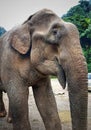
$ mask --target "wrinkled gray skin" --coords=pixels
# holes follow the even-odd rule
[[[72,121],[72,130],[87,130],[87,90],[87,71],[86,62],[84,57],[82,51],[79,40],[79,34],[76,27],[70,23],[66,23],[50,10],[44,9],[40,11],[29,17],[29,19],[19,26],[9,31],[3,35],[0,39],[0,115],[1,117],[6,115],[6,113],[3,102],[2,97],[2,91],[6,91],[8,95],[9,99],[10,110],[10,114],[12,117],[13,126],[13,130],[31,130],[28,115],[28,86],[32,86],[33,91],[36,103],[45,125],[46,130],[62,130],[61,123],[59,118],[55,101],[51,86],[49,75],[56,75],[61,85],[65,88],[66,80],[68,83],[68,88],[70,104]]]

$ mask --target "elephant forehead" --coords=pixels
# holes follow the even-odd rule
[[[36,26],[37,25],[39,25],[40,28],[41,25],[45,25],[43,26],[48,25],[51,24],[49,23],[55,20],[59,19],[59,17],[51,11],[47,10],[47,11],[42,10],[44,11],[41,11],[37,13],[32,17],[31,22],[32,24]]]

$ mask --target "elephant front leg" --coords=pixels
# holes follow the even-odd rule
[[[5,117],[7,113],[6,112],[3,100],[3,93],[4,92],[0,91],[0,117]]]
[[[58,115],[57,108],[55,100],[51,86],[49,78],[45,78],[47,79],[42,79],[37,85],[33,86],[33,90],[34,96],[36,103],[36,104],[41,115],[44,122],[44,123],[46,130],[62,130],[61,125],[61,123]]]
[[[27,88],[25,86],[21,86],[22,82],[21,84],[17,82],[15,83],[17,84],[12,85],[11,84],[8,88],[7,94],[8,92],[9,102],[11,112],[12,116],[11,114],[13,126],[13,130],[31,130],[28,116],[28,95]]]

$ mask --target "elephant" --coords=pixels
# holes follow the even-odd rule
[[[9,105],[10,109],[9,118],[11,115],[13,126],[13,130],[31,130],[28,114],[28,100],[29,86],[32,86],[35,101],[39,111],[44,123],[46,130],[62,130],[61,122],[58,114],[57,107],[53,92],[51,86],[50,75],[55,75],[58,79],[63,88],[65,89],[67,81],[68,86],[68,90],[70,106],[71,115],[72,123],[72,130],[87,130],[87,106],[88,102],[87,79],[87,66],[86,61],[81,48],[79,37],[79,33],[77,28],[74,24],[67,22],[63,20],[56,14],[52,10],[48,9],[43,9],[38,11],[34,14],[29,17],[26,21],[10,30],[5,33],[0,39],[0,116],[2,117],[6,116],[6,112],[3,101],[2,94],[3,90],[7,93],[9,100]]]

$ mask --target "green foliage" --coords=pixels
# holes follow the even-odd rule
[[[84,54],[86,58],[88,65],[88,71],[91,72],[91,3],[90,3],[91,1],[84,0],[80,0],[78,5],[73,7],[68,11],[66,15],[62,15],[64,16],[62,18],[66,21],[71,22],[76,25],[79,31],[81,44],[83,49]]]
[[[91,72],[91,47],[89,48],[83,48],[83,52],[86,58],[87,63],[88,67],[88,72]]]
[[[85,30],[86,32],[85,33],[85,35],[89,35],[87,34],[86,33],[88,33],[88,31],[86,31],[87,29],[90,31],[91,30],[91,26],[88,25],[91,24],[91,7],[90,9],[91,5],[89,5],[89,2],[85,0],[84,1],[82,0],[78,1],[81,3],[79,4],[78,5],[71,8],[67,13],[67,14],[62,17],[63,19],[69,22],[71,22],[76,25],[80,33],[80,37],[83,37],[83,34]]]
[[[86,0],[80,0],[79,3],[80,3],[80,7],[82,7],[84,11],[85,12],[87,12],[85,13],[89,12],[90,8],[90,2]]]
[[[81,35],[81,37],[84,37],[91,38],[91,24],[89,24],[87,28],[85,30]],[[90,19],[90,21],[91,21],[91,20]]]

